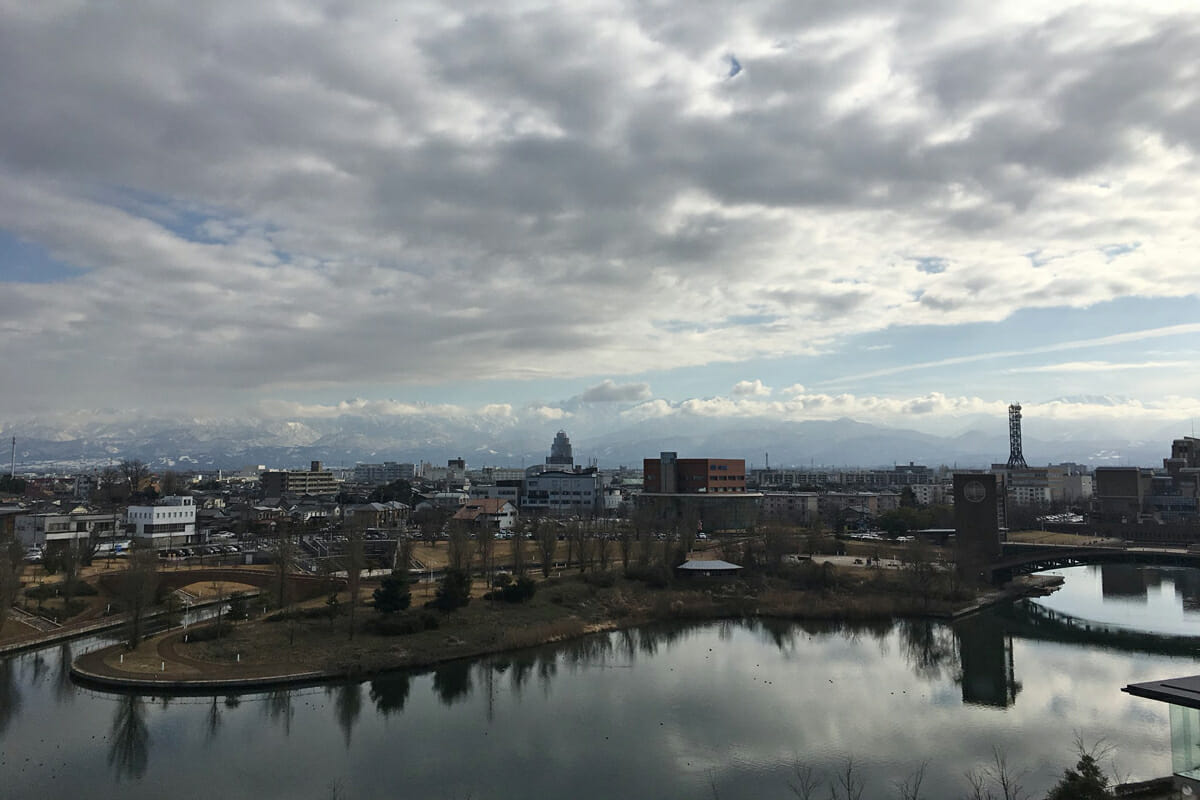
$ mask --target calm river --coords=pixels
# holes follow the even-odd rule
[[[1175,634],[1200,635],[1200,572],[1135,567],[1067,569],[1064,591],[1038,602],[1054,608],[1054,621],[1018,608],[978,616],[953,626],[915,621],[855,628],[792,624],[718,623],[634,630],[413,675],[397,674],[362,683],[267,693],[178,698],[112,695],[76,688],[66,675],[66,662],[87,643],[57,646],[0,662],[0,798],[255,798],[617,798],[786,798],[797,761],[828,775],[852,757],[869,799],[896,797],[895,785],[926,761],[926,796],[952,799],[966,793],[965,770],[986,765],[999,750],[1027,789],[1038,797],[1074,759],[1073,738],[1102,739],[1115,748],[1116,766],[1125,779],[1145,779],[1170,773],[1166,706],[1120,693],[1126,683],[1200,672],[1191,652],[1160,636],[1142,644],[1064,632],[1063,615],[1135,629],[1141,624]]]

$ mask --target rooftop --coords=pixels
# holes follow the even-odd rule
[[[1200,675],[1194,675],[1185,677],[1131,684],[1121,690],[1136,696],[1191,708],[1200,709]]]

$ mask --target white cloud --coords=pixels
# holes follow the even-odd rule
[[[732,387],[731,394],[735,396],[745,397],[748,396],[769,396],[772,391],[770,387],[765,386],[759,378],[752,381],[748,380],[743,380],[738,382]]]
[[[654,370],[829,351],[850,336],[894,327],[999,321],[1024,308],[1092,308],[1119,297],[1195,297],[1200,291],[1193,197],[1200,193],[1199,87],[1190,65],[1200,45],[1200,20],[1186,4],[1106,4],[1103,15],[1067,0],[1025,4],[830,3],[820,8],[775,2],[706,6],[698,24],[691,5],[628,2],[470,7],[434,2],[350,5],[333,14],[320,2],[176,4],[152,14],[132,5],[45,2],[6,6],[0,82],[0,245],[19,240],[44,255],[47,283],[30,282],[26,264],[0,263],[0,361],[23,364],[21,391],[0,398],[3,414],[70,407],[82,387],[96,404],[230,408],[268,394],[371,393],[364,386],[634,375]],[[642,402],[650,389],[609,380],[587,391]],[[866,374],[880,376],[926,367],[929,362]],[[731,51],[744,70],[726,81]]]
[[[626,402],[639,402],[650,398],[650,388],[648,383],[639,383],[617,384],[609,378],[599,384],[588,388],[580,396],[581,401],[587,403]]]
[[[541,420],[550,421],[561,420],[573,416],[571,413],[561,408],[549,406],[531,406],[528,410],[533,416]]]
[[[1081,373],[1152,369],[1156,370],[1167,369],[1189,368],[1194,366],[1193,362],[1179,361],[1151,361],[1127,363],[1118,363],[1103,361],[1076,361],[1036,366],[1016,367],[1005,371],[1012,373]]]

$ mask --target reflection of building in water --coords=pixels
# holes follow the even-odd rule
[[[1145,572],[1139,565],[1130,564],[1104,564],[1100,566],[1102,595],[1107,599],[1137,600],[1143,603],[1147,602],[1147,586]]]
[[[1189,569],[1170,570],[1169,576],[1173,583],[1176,597],[1180,598],[1183,610],[1187,612],[1195,612],[1200,611],[1200,571]]]
[[[1021,687],[1015,678],[1011,636],[1006,634],[1002,620],[991,614],[976,614],[955,623],[954,628],[959,643],[962,674],[962,700],[967,704],[1007,707],[1013,704]]]

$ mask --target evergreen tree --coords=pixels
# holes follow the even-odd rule
[[[394,572],[392,574],[382,579],[380,587],[373,592],[374,606],[375,610],[382,614],[393,614],[399,611],[407,609],[411,603],[411,593],[406,575]]]
[[[1108,779],[1091,753],[1082,752],[1074,770],[1066,769],[1063,777],[1047,796],[1047,800],[1110,800],[1115,797],[1108,784]]]
[[[467,605],[470,600],[471,576],[467,570],[450,568],[446,570],[433,602],[434,607],[446,611],[450,611]]]

